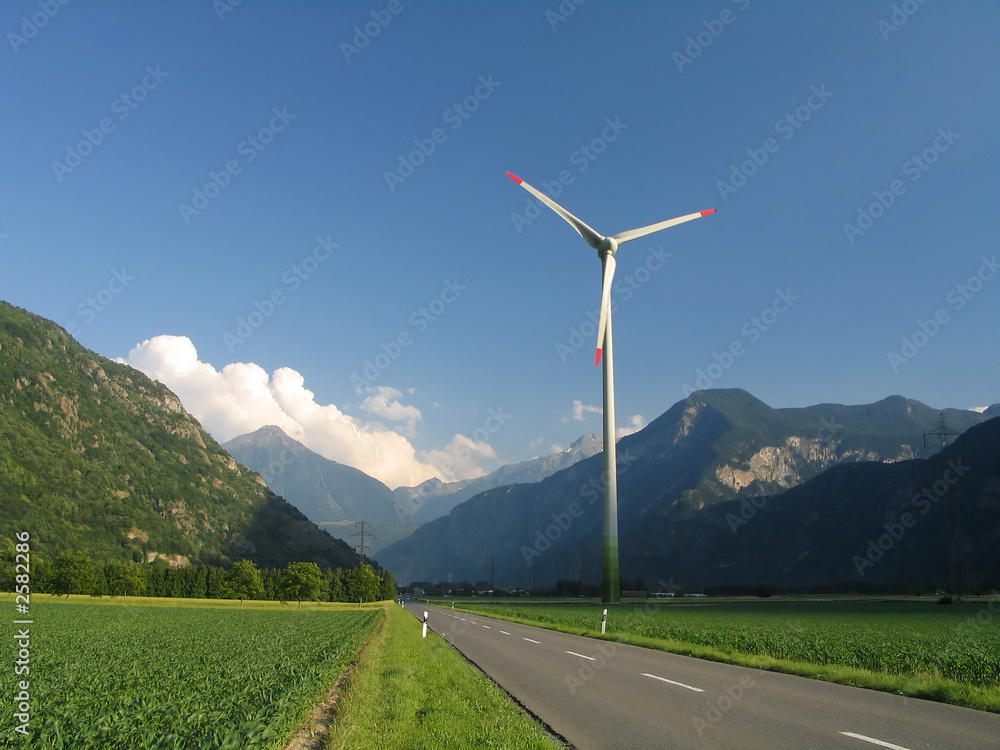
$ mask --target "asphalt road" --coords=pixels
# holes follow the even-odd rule
[[[542,629],[408,601],[407,609],[420,619],[428,611],[428,624],[546,724],[580,750],[599,749],[804,750],[1000,750],[1000,715],[792,676],[744,668]]]

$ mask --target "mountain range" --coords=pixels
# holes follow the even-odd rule
[[[360,543],[360,522],[365,521],[367,552],[375,556],[383,548],[410,535],[424,522],[445,515],[456,505],[481,492],[503,484],[538,481],[577,461],[601,451],[601,437],[596,435],[583,436],[566,450],[546,456],[504,466],[492,473],[475,479],[449,483],[434,479],[415,487],[401,487],[393,491],[381,482],[352,467],[324,458],[272,425],[228,441],[223,446],[238,461],[259,473],[271,490],[285,498],[315,523],[332,535],[358,547]]]
[[[754,499],[770,508],[787,507],[773,498],[813,496],[787,492],[801,485],[826,498],[823,504],[803,506],[808,513],[829,505],[826,530],[831,539],[851,539],[852,517],[829,510],[848,506],[835,487],[846,486],[868,498],[868,483],[851,477],[899,477],[929,463],[927,458],[941,448],[934,433],[943,417],[952,431],[962,432],[989,419],[996,407],[984,413],[949,409],[942,412],[896,395],[866,406],[826,404],[802,408],[773,409],[741,389],[696,391],[640,431],[618,441],[619,528],[623,577],[648,581],[682,579],[693,588],[734,583],[780,582],[795,567],[757,567],[737,560],[738,541],[753,539],[758,546],[740,552],[747,560],[770,558],[800,531],[789,524],[796,514],[756,511],[755,533],[742,533],[742,524],[726,535],[703,535],[700,525],[729,512],[720,510]],[[558,579],[600,580],[602,459],[594,455],[537,483],[499,487],[479,494],[381,552],[380,560],[402,581],[488,581],[495,570],[498,585],[521,588],[554,585]],[[795,580],[796,584],[849,579],[850,570],[828,555],[828,565]],[[963,481],[983,484],[989,508],[1000,460]],[[987,431],[985,456],[999,454]],[[896,574],[892,566],[881,566],[876,575]],[[821,474],[838,468],[833,485]],[[977,533],[986,527],[969,527]]]
[[[415,487],[400,487],[393,491],[402,506],[410,510],[419,521],[428,521],[446,515],[457,505],[484,491],[497,487],[512,484],[537,482],[584,459],[600,453],[603,448],[603,437],[599,434],[589,434],[581,437],[563,451],[503,466],[491,473],[475,479],[446,483],[436,479],[430,479]]]
[[[0,535],[11,539],[16,532],[29,532],[32,553],[51,560],[63,551],[82,550],[99,562],[121,561],[152,562],[181,566],[193,563],[224,565],[245,557],[264,567],[281,567],[291,561],[310,561],[329,567],[356,568],[359,558],[347,545],[318,529],[304,515],[268,489],[258,475],[239,465],[194,419],[170,390],[134,369],[85,349],[57,324],[0,301]]]

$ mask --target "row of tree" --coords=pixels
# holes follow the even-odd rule
[[[259,568],[250,560],[237,561],[230,569],[212,566],[194,565],[180,568],[134,563],[95,563],[86,553],[74,551],[61,554],[53,564],[32,555],[29,573],[17,568],[13,546],[0,550],[0,586],[7,591],[14,591],[16,586],[28,584],[32,593],[108,595],[250,600],[371,602],[396,598],[397,592],[394,575],[387,570],[375,569],[365,563],[354,569],[321,568],[314,563],[292,562],[282,569]]]

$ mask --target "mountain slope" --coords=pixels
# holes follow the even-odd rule
[[[367,554],[374,554],[384,547],[412,533],[419,525],[412,515],[403,511],[396,497],[386,485],[358,470],[322,457],[291,438],[276,426],[266,426],[252,433],[234,438],[222,446],[240,463],[258,472],[271,490],[285,498],[312,521],[332,535],[354,545],[358,544],[356,521],[366,520],[372,525],[365,530],[373,535]]]
[[[680,512],[692,515],[715,504],[740,498],[777,494],[812,479],[830,467],[843,463],[901,461],[923,452],[923,434],[936,428],[939,412],[920,403],[895,396],[871,405],[847,406],[827,404],[799,409],[773,409],[741,389],[695,392],[639,432],[618,441],[621,550],[637,549],[654,556],[670,544],[663,527],[649,522],[660,515],[672,519]],[[594,581],[600,579],[602,458],[595,455],[536,484],[494,488],[457,506],[449,516],[426,524],[409,538],[384,550],[380,559],[401,580],[488,580],[489,560],[493,557],[504,583],[518,587],[553,584],[559,577]],[[949,410],[944,413],[953,429],[963,430],[983,420],[979,413]],[[622,575],[628,577],[661,575],[640,565],[633,556],[623,555]],[[656,570],[665,571],[661,555]]]
[[[256,475],[241,468],[184,409],[174,393],[134,369],[84,349],[56,324],[0,301],[0,534],[10,537],[19,530],[31,533],[33,551],[50,558],[68,549],[81,549],[99,561],[124,560],[222,564],[246,557],[263,566],[281,566],[295,559],[342,567],[355,567],[358,559],[347,546],[319,530],[301,514],[267,489]]]
[[[535,483],[579,461],[601,452],[603,440],[601,434],[590,434],[581,437],[565,450],[544,456],[506,465],[487,475],[475,479],[449,483],[444,483],[437,479],[431,479],[415,487],[400,487],[393,491],[403,506],[411,511],[418,520],[429,521],[448,514],[455,506],[482,492],[495,487],[519,483]]]

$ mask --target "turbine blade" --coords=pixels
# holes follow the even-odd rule
[[[676,225],[714,213],[716,209],[712,209],[679,217],[669,220],[637,229],[629,230],[615,235],[613,238],[621,244]]]
[[[597,249],[604,236],[597,232],[584,222],[558,204],[546,195],[508,171],[507,175],[569,223],[593,248]]]
[[[595,366],[600,366],[611,305],[611,292],[616,266],[616,262],[613,254],[607,253],[604,258],[602,297],[598,330]]]

